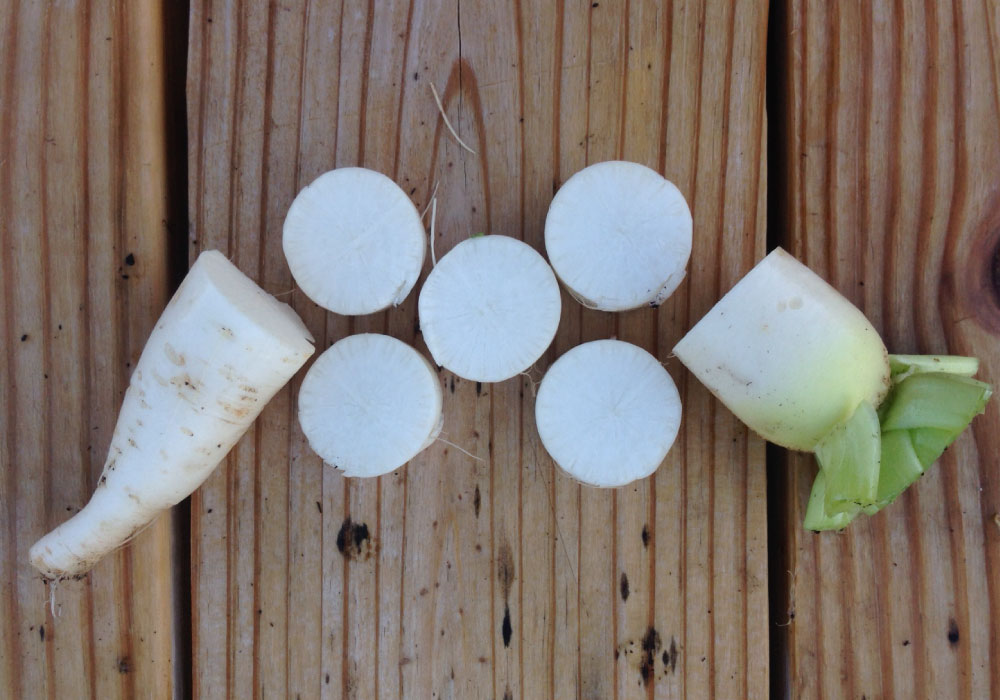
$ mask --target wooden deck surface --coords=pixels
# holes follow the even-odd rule
[[[787,90],[784,218],[789,248],[865,310],[893,352],[971,354],[984,360],[979,374],[996,386],[1000,376],[1000,87],[999,80],[1000,8],[995,2],[921,3],[834,3],[793,1],[787,10]],[[995,398],[988,409],[927,474],[890,508],[847,529],[846,534],[817,536],[800,529],[813,473],[811,458],[791,458],[788,518],[783,538],[788,544],[791,623],[788,628],[793,697],[859,697],[1000,698],[1000,412]]]
[[[759,2],[389,0],[377,2],[192,0],[185,37],[163,0],[43,2],[0,1],[0,221],[3,373],[0,377],[0,695],[12,697],[298,697],[415,698],[846,697],[1000,697],[1000,415],[995,404],[901,502],[843,534],[812,535],[800,528],[813,460],[767,450],[669,355],[672,345],[767,249],[780,243],[807,262],[868,313],[893,351],[974,353],[991,383],[1000,378],[998,266],[1000,243],[1000,11],[992,1],[836,3],[782,0],[770,11]],[[482,386],[440,372],[446,396],[444,437],[480,459],[438,442],[399,471],[375,480],[346,479],[311,454],[294,417],[299,374],[189,502],[98,566],[88,578],[50,593],[26,562],[29,544],[86,502],[99,473],[130,368],[187,260],[214,247],[302,314],[322,349],[350,332],[386,332],[425,350],[417,325],[415,294],[388,312],[353,319],[325,313],[296,290],[281,252],[281,222],[296,191],[329,168],[358,164],[388,173],[422,209],[437,183],[436,252],[480,231],[513,235],[541,250],[545,211],[557,186],[589,162],[635,160],[663,172],[689,198],[696,225],[689,278],[663,307],[613,315],[584,310],[565,293],[558,338],[528,377]],[[616,491],[582,488],[557,470],[539,443],[533,420],[533,385],[555,358],[580,342],[615,335],[657,353],[680,387],[686,415],[677,445],[653,477]],[[476,154],[463,151],[445,129],[429,86],[436,85],[450,120]],[[171,211],[187,202],[188,226],[171,225]],[[173,127],[186,118],[186,153]]]

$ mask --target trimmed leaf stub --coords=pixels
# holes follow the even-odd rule
[[[878,433],[871,437],[866,431],[850,431],[849,425],[862,423],[870,426],[870,417],[859,419],[859,414],[869,415],[863,405],[846,425],[836,427],[819,445],[815,454],[820,466],[807,509],[804,527],[815,530],[840,529],[859,513],[873,514],[891,503],[929,468],[984,408],[993,391],[989,385],[971,377],[979,368],[976,358],[945,356],[900,356],[890,356],[892,371],[892,389],[878,411]],[[877,488],[872,499],[865,498],[870,493],[872,469],[871,452],[873,444],[878,448],[878,460],[875,466]],[[835,481],[846,484],[844,489],[831,495],[830,484]],[[857,454],[867,455],[867,460],[851,462],[850,457]],[[821,449],[827,443],[835,446],[835,450]]]

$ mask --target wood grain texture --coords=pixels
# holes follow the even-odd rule
[[[100,473],[130,371],[167,296],[162,6],[155,0],[118,4],[102,2],[3,2],[0,32],[0,209],[0,287],[3,291],[0,347],[4,348],[0,422],[0,686],[5,697],[170,697],[173,685],[172,601],[169,516],[162,518],[127,547],[102,561],[83,582],[64,582],[54,593],[55,617],[49,605],[49,590],[28,563],[27,549],[39,537],[86,503]]]
[[[484,386],[440,372],[446,394],[444,438],[479,457],[476,461],[440,441],[399,471],[375,480],[346,480],[311,453],[295,421],[297,380],[277,398],[191,504],[194,691],[202,697],[545,697],[762,696],[767,690],[767,587],[763,447],[668,356],[674,341],[763,253],[765,214],[764,50],[767,12],[757,3],[519,1],[514,3],[289,1],[268,3],[193,2],[188,76],[191,254],[218,247],[269,290],[291,301],[324,348],[347,333],[385,331],[426,351],[417,329],[416,294],[388,312],[353,319],[327,314],[295,290],[280,249],[281,221],[296,192],[326,169],[359,164],[390,174],[422,209],[438,182],[436,251],[440,255],[471,233],[511,234],[542,250],[544,215],[557,185],[588,163],[620,157],[646,163],[675,180],[692,204],[697,230],[689,280],[662,308],[615,315],[585,311],[566,294],[557,341],[528,377]],[[556,357],[581,341],[614,335],[642,345],[664,360],[681,387],[687,413],[679,442],[655,477],[614,492],[582,488],[557,471],[539,443],[533,420],[533,384]],[[450,120],[478,155],[463,152],[445,130],[428,87],[436,84]],[[346,557],[336,544],[357,533],[362,554]]]
[[[996,3],[979,1],[836,3],[787,0],[788,176],[787,216],[791,250],[859,305],[880,330],[891,352],[972,354],[982,359],[980,375],[995,386],[1000,376],[997,252],[1000,241],[1000,53],[1000,28]],[[790,647],[792,697],[938,697],[977,698],[1000,696],[1000,479],[997,468],[1000,440],[1000,416],[996,400],[918,484],[876,517],[859,519],[842,535],[805,533],[800,527],[815,468],[810,458],[794,458],[790,465],[792,506],[787,521],[792,563]]]

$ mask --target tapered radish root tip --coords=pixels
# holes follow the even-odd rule
[[[138,361],[123,402],[102,474],[88,505],[34,544],[28,553],[31,564],[50,580],[72,579],[88,571],[98,560],[130,541],[164,511],[190,494],[206,479],[271,398],[313,353],[310,333],[291,309],[267,294],[216,250],[200,255],[159,318]]]

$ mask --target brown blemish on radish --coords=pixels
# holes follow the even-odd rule
[[[170,361],[177,366],[182,366],[186,364],[185,356],[176,352],[176,351],[170,343],[165,343],[164,348],[165,354]]]
[[[237,419],[241,419],[248,415],[253,410],[252,407],[235,405],[232,403],[225,401],[218,401],[217,403],[223,410],[223,411]]]
[[[196,381],[188,374],[184,372],[184,374],[177,375],[171,378],[170,383],[180,388],[198,392],[199,387]]]

